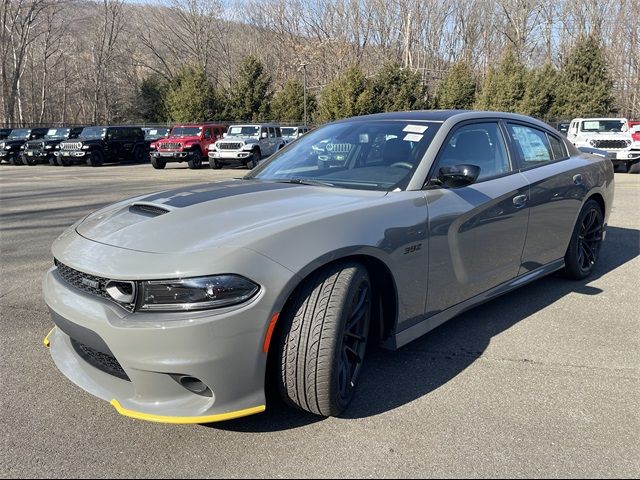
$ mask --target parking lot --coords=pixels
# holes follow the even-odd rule
[[[41,341],[52,326],[42,297],[40,279],[52,262],[50,244],[69,224],[105,204],[141,193],[240,176],[246,169],[192,170],[174,164],[156,171],[150,165],[90,167],[0,166],[0,171],[0,439],[0,477],[277,477],[485,477],[637,477],[640,473],[640,325],[638,320],[640,268],[640,175],[616,174],[616,196],[606,241],[594,276],[583,282],[569,282],[555,274],[468,312],[396,352],[371,351],[357,397],[343,418],[323,419],[288,409],[276,402],[262,415],[209,426],[174,426],[149,423],[120,417],[110,405],[73,386],[55,367]]]

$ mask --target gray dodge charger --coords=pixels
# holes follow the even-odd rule
[[[467,309],[561,269],[570,280],[588,277],[597,261],[613,199],[613,167],[609,160],[581,153],[549,126],[529,117],[492,112],[432,111],[381,114],[348,119],[323,126],[287,146],[241,179],[172,190],[129,199],[94,212],[65,231],[52,245],[54,264],[43,279],[44,296],[56,326],[44,340],[58,369],[75,384],[112,404],[119,413],[136,418],[167,423],[205,423],[231,419],[265,411],[265,384],[273,380],[286,404],[323,416],[340,415],[354,398],[368,345],[397,349]]]

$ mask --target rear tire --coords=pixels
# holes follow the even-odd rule
[[[102,152],[98,150],[94,150],[96,151],[91,152],[89,157],[87,160],[87,164],[93,167],[95,167],[102,166],[104,162],[104,156]]]
[[[581,280],[589,276],[592,272],[594,267],[597,262],[602,241],[604,226],[603,213],[599,203],[591,199],[586,202],[579,215],[565,257],[565,273],[568,278],[575,280]]]
[[[143,148],[139,146],[134,148],[133,153],[133,161],[138,164],[143,163],[145,160],[145,152]]]
[[[10,157],[9,162],[11,165],[21,165],[22,163],[21,159],[18,157],[17,156],[15,157],[11,156],[13,157]]]
[[[211,169],[213,169],[218,170],[222,168],[222,165],[218,160],[213,158],[209,158],[209,165]]]
[[[58,164],[57,160],[55,156],[50,155],[48,158],[48,162],[50,166],[58,166]]]
[[[341,414],[348,406],[353,398],[366,349],[371,313],[371,286],[366,267],[354,262],[341,262],[313,274],[291,298],[284,310],[279,327],[280,341],[278,346],[279,374],[277,380],[281,397],[288,405],[322,416],[335,416]]]
[[[151,157],[151,162],[152,166],[156,169],[164,169],[166,166],[166,161],[153,157]]]
[[[627,168],[627,172],[631,174],[639,174],[640,172],[640,160],[636,160],[635,162],[629,164]]]

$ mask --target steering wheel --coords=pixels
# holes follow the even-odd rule
[[[410,170],[413,168],[413,165],[407,162],[397,162],[392,164],[391,163],[390,167],[399,167],[406,168]]]

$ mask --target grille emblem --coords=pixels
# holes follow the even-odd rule
[[[98,289],[100,288],[100,284],[99,281],[95,281],[88,278],[82,278],[81,281],[82,284],[86,286],[91,288]]]

